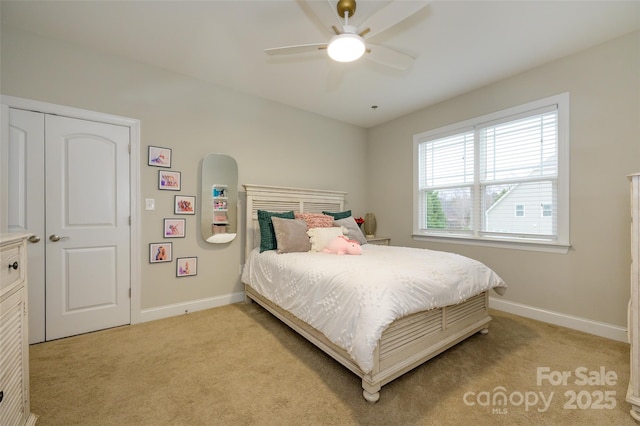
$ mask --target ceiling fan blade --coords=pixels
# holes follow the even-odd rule
[[[343,32],[343,22],[337,14],[335,7],[331,4],[330,0],[321,1],[315,0],[306,0],[304,1],[298,1],[301,7],[311,14],[315,25],[323,31],[327,31],[329,29],[335,29],[331,32],[339,33]],[[336,32],[335,28],[339,29]]]
[[[368,54],[364,56],[368,59],[380,64],[400,70],[406,70],[413,64],[414,58],[405,54],[389,48],[377,45],[368,44],[367,47]]]
[[[364,36],[371,37],[378,34],[399,23],[428,5],[431,0],[415,0],[409,1],[395,0],[378,11],[365,20],[359,27],[357,32]]]
[[[339,66],[345,64],[338,64],[332,61],[328,58],[330,63],[328,68],[327,77],[325,84],[325,92],[330,93],[339,90],[343,82],[347,69],[347,67],[343,66]]]
[[[315,44],[296,45],[290,46],[286,46],[274,48],[265,49],[264,52],[270,56],[283,55],[295,54],[311,52],[322,50],[327,48],[327,43],[317,43]]]

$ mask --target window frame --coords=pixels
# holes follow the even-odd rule
[[[438,128],[413,135],[413,229],[412,236],[415,240],[508,248],[563,253],[567,253],[570,247],[570,209],[569,188],[570,164],[569,160],[570,146],[569,128],[570,118],[570,94],[567,92],[552,96]],[[419,229],[420,218],[419,161],[419,147],[422,142],[441,138],[469,131],[487,123],[529,113],[534,114],[536,110],[557,105],[558,168],[557,183],[557,235],[553,238],[534,238],[523,236],[511,236],[481,235],[480,230],[476,228],[470,232],[442,231]],[[480,142],[474,139],[474,146]]]

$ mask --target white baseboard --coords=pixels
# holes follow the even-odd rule
[[[556,312],[490,297],[489,302],[489,308],[560,326],[619,341],[628,343],[627,329],[622,327]],[[170,317],[240,302],[245,301],[245,292],[240,292],[222,296],[146,309],[141,311],[140,322],[146,322]]]
[[[600,322],[534,307],[490,297],[489,300],[489,307],[493,309],[556,325],[619,341],[624,342],[628,342],[627,329],[616,325]]]
[[[181,315],[188,313],[222,306],[243,301],[245,300],[245,292],[240,292],[222,296],[216,297],[163,306],[141,310],[140,322],[145,322]]]

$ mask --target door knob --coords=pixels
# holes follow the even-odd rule
[[[55,234],[53,234],[49,237],[50,241],[55,242],[59,241],[63,239],[67,239],[70,237],[63,236],[59,236]]]
[[[29,242],[34,243],[38,243],[40,241],[40,237],[36,235],[31,235],[28,239]]]

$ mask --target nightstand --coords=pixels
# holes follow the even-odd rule
[[[390,238],[386,237],[378,236],[374,236],[372,237],[366,237],[367,241],[369,244],[380,245],[390,245]]]

